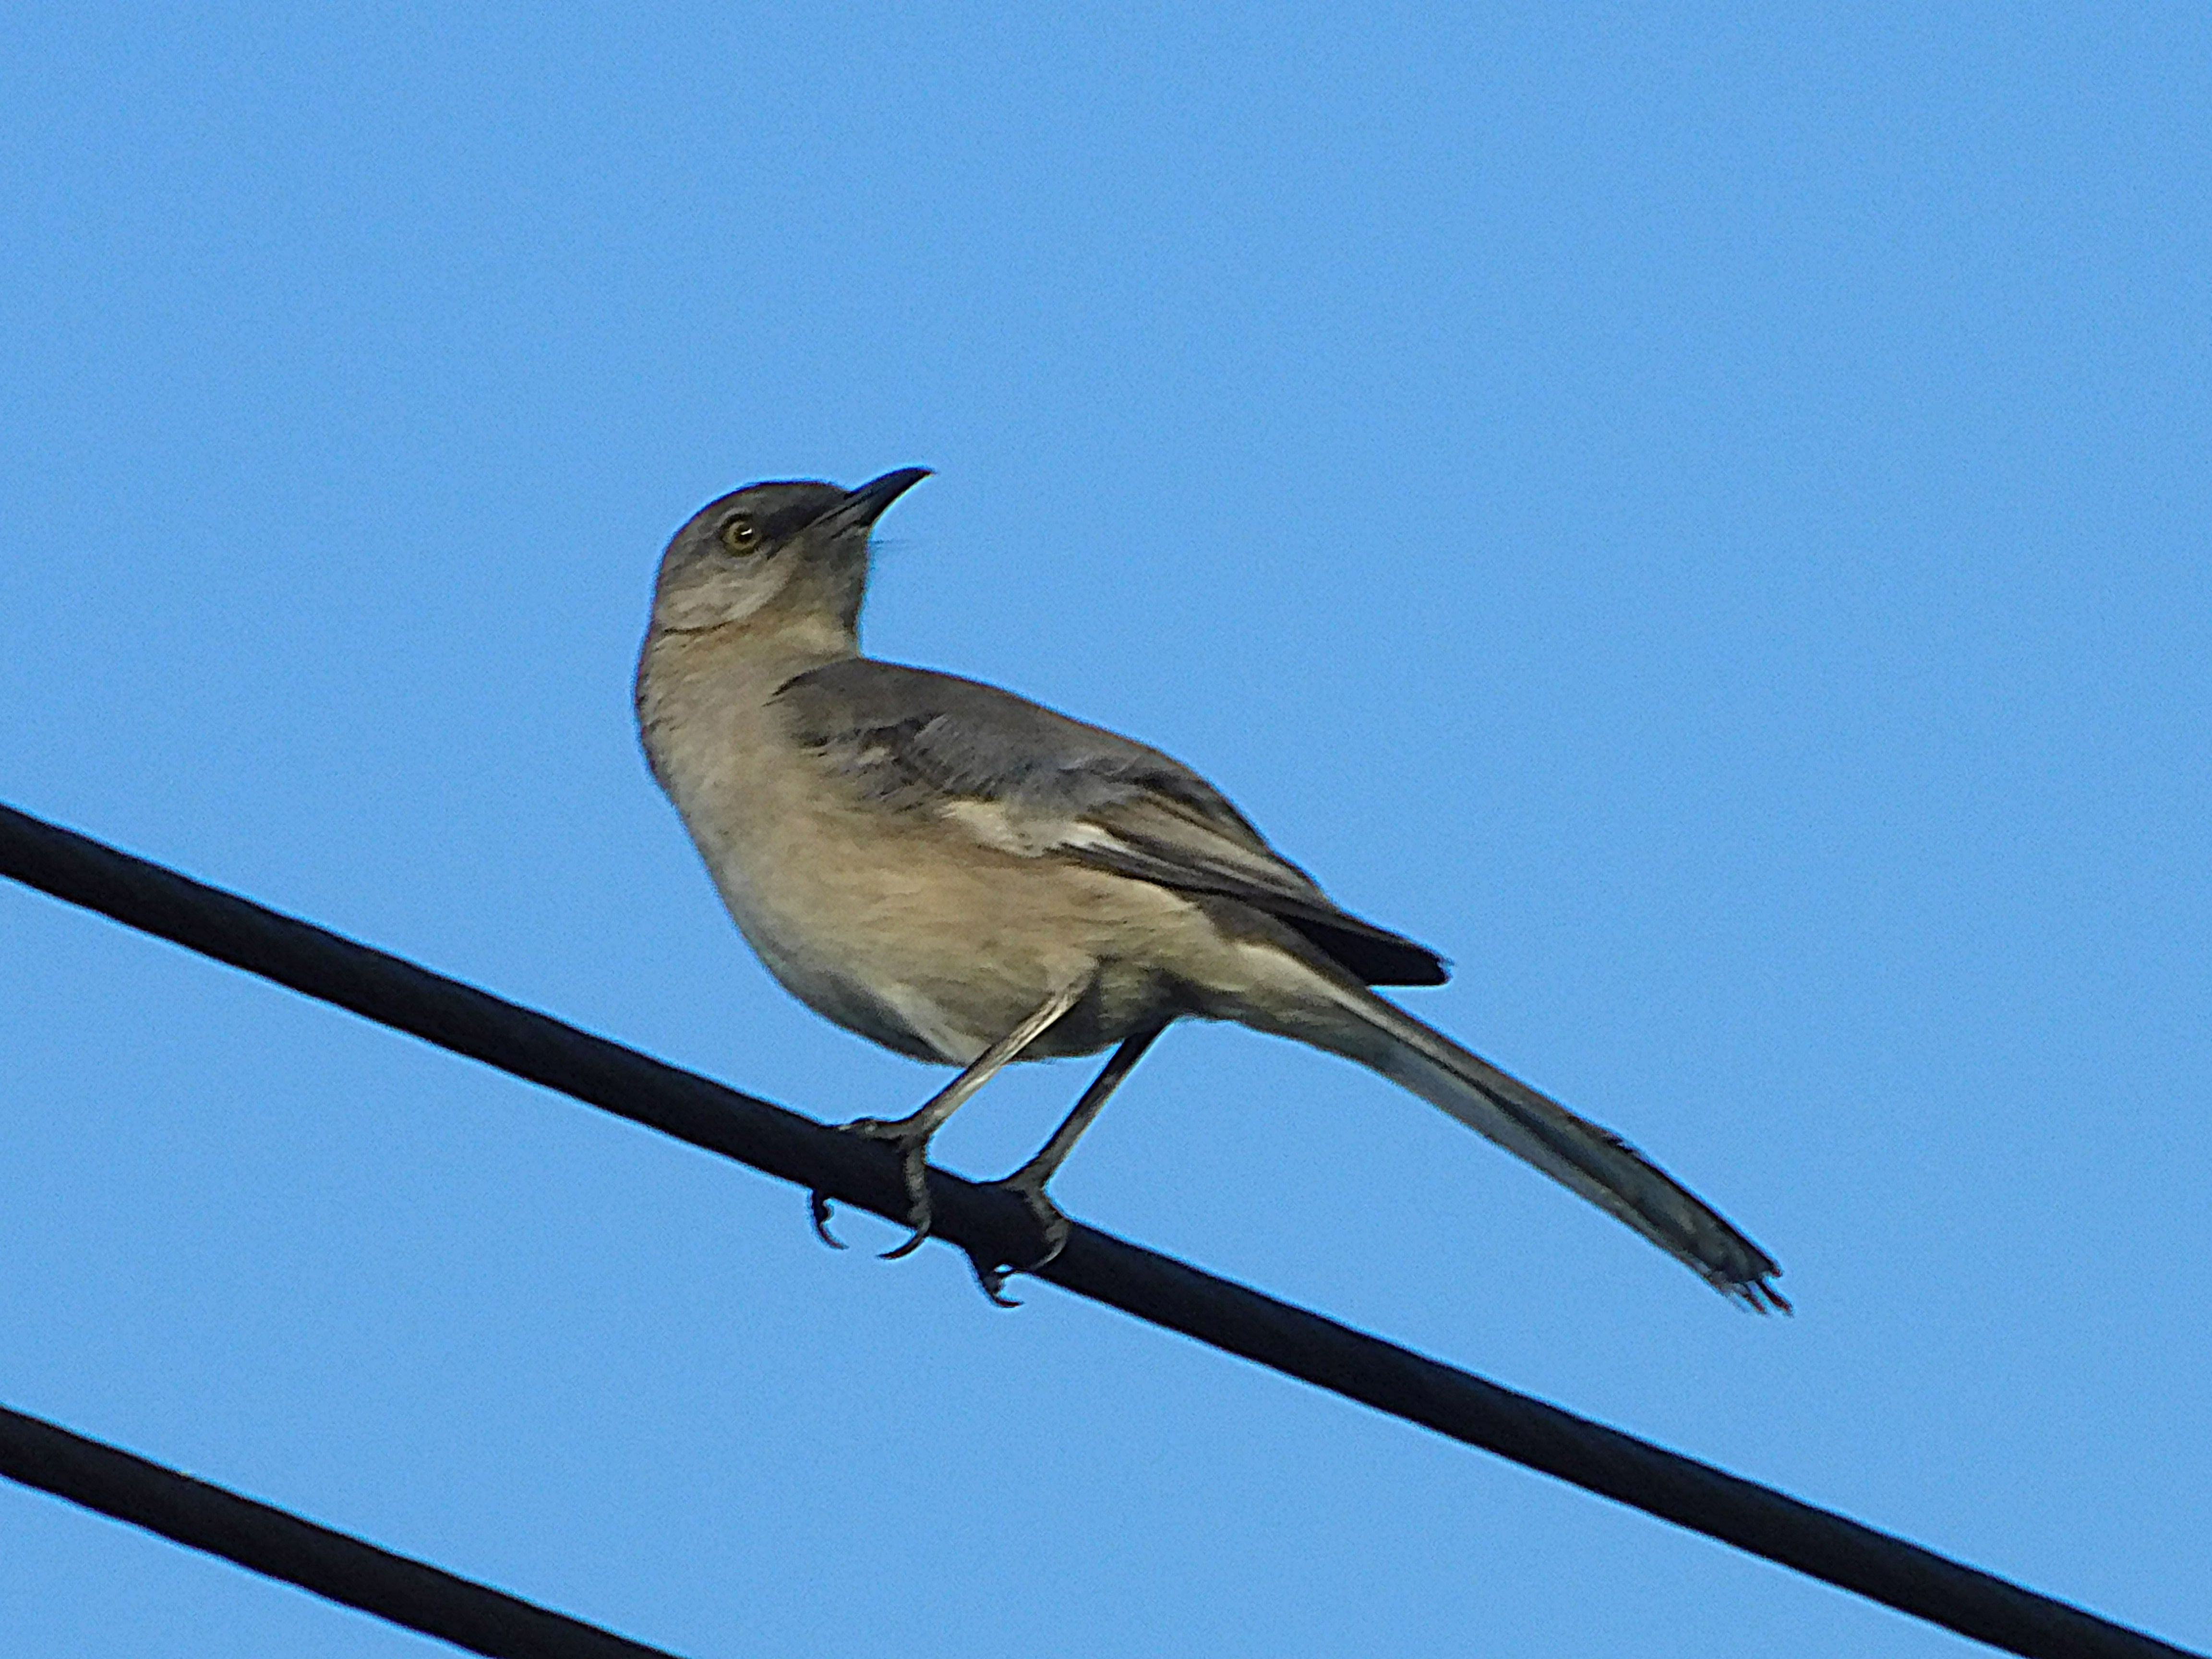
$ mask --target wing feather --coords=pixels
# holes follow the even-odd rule
[[[1445,968],[1435,952],[1338,908],[1304,871],[1279,856],[1231,802],[1198,774],[1164,753],[977,681],[861,658],[812,669],[786,684],[776,695],[799,738],[875,803],[896,810],[929,811],[959,823],[987,844],[1036,856],[1058,856],[1172,889],[1230,898],[1279,918],[1369,983],[1441,984]]]

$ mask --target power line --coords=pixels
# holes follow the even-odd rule
[[[2205,1658],[1700,1462],[1680,1455],[1087,1226],[1077,1225],[1064,1253],[1039,1276],[1071,1291],[1734,1546],[1955,1632],[2033,1659]],[[892,1152],[23,813],[0,805],[0,874],[793,1182],[896,1220],[907,1207]],[[939,1236],[991,1262],[1023,1259],[1034,1226],[1018,1199],[933,1168],[928,1175]]]
[[[673,1656],[305,1520],[26,1414],[0,1406],[0,1474],[339,1602],[494,1659],[676,1659]]]

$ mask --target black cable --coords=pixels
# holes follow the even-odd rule
[[[673,1656],[313,1523],[23,1413],[0,1406],[0,1474],[335,1601],[494,1659],[675,1659]]]
[[[1529,1467],[1970,1638],[2034,1659],[2196,1655],[1759,1485],[1604,1426],[1093,1229],[1077,1225],[1064,1253],[1040,1275],[1061,1287]],[[471,988],[8,808],[0,806],[0,874],[830,1196],[896,1220],[907,1208],[893,1152]],[[938,1235],[994,1261],[1022,1259],[1035,1234],[1019,1200],[933,1168],[928,1176]]]

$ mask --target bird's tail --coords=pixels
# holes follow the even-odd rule
[[[1318,1018],[1310,1002],[1285,1024],[1285,1033],[1332,1049],[1387,1077],[1512,1152],[1620,1219],[1726,1294],[1759,1311],[1789,1311],[1790,1304],[1770,1283],[1781,1271],[1772,1259],[1729,1222],[1614,1133],[1571,1112],[1343,975],[1311,963],[1326,986],[1331,1016]]]

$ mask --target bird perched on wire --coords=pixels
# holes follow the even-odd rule
[[[740,930],[781,984],[819,1014],[900,1053],[963,1068],[950,1085],[908,1116],[845,1126],[899,1152],[914,1231],[892,1255],[917,1248],[932,1222],[924,1165],[930,1139],[959,1106],[1009,1061],[1114,1051],[1067,1118],[1033,1158],[1004,1180],[1038,1219],[1043,1248],[1029,1263],[975,1262],[985,1291],[999,1301],[1005,1268],[1034,1271],[1064,1246],[1070,1228],[1045,1186],[1115,1087],[1170,1023],[1185,1017],[1233,1021],[1348,1057],[1392,1079],[1579,1193],[1750,1308],[1785,1310],[1771,1257],[1626,1142],[1490,1064],[1370,990],[1370,986],[1441,984],[1446,969],[1432,951],[1340,909],[1206,781],[1164,753],[984,684],[862,656],[857,633],[878,516],[928,472],[907,467],[849,490],[823,482],[760,482],[709,502],[676,532],[661,561],[634,691],[643,748]],[[813,1214],[826,1239],[827,1200],[816,1194]]]

